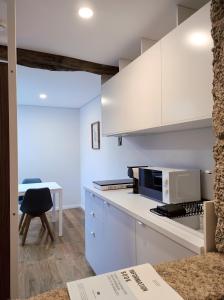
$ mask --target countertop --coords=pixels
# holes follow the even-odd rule
[[[192,229],[174,221],[174,220],[159,216],[150,212],[150,209],[158,206],[158,202],[143,196],[139,194],[133,194],[131,189],[110,190],[106,191],[102,191],[95,188],[85,187],[86,191],[92,193],[106,201],[141,222],[155,230],[166,236],[172,240],[183,246],[197,254],[202,254],[204,250],[204,238],[203,234],[199,231]]]
[[[162,278],[182,296],[184,300],[222,300],[224,293],[224,254],[214,253],[209,253],[205,255],[191,257],[177,261],[165,263],[155,266],[155,268]],[[30,300],[70,300],[67,289],[65,288],[52,291],[30,298]]]

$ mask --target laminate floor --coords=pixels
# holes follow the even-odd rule
[[[95,275],[94,274],[85,258],[84,249],[84,214],[81,208],[64,210],[63,227],[63,237],[58,237],[58,222],[50,224],[54,231],[55,241],[51,242],[50,238],[41,225],[40,218],[32,219],[25,246],[21,247],[21,239],[20,237],[19,256],[19,291],[20,299],[26,299],[30,297],[52,289],[65,287],[67,282],[91,276]],[[48,220],[51,221],[51,215],[48,215]]]

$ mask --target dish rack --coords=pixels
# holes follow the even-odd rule
[[[203,215],[204,211],[203,204],[205,200],[199,200],[201,201],[196,201],[180,203],[176,204],[168,204],[161,206],[157,206],[156,208],[150,209],[151,212],[160,216],[162,216],[170,218],[170,219],[177,218],[187,217],[197,215]]]

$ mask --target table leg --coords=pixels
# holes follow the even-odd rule
[[[53,193],[52,198],[53,203],[52,214],[52,222],[56,222],[56,204],[55,193]]]
[[[63,234],[63,215],[62,200],[62,191],[60,191],[59,194],[59,236],[62,236]]]

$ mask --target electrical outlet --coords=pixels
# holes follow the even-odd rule
[[[122,146],[122,141],[123,143],[122,136],[119,136],[118,139],[118,146]]]

